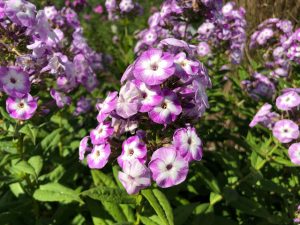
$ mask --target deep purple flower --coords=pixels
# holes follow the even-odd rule
[[[291,161],[295,164],[300,165],[300,143],[294,143],[289,147],[288,152],[289,156]]]
[[[175,70],[174,64],[174,60],[172,55],[168,53],[164,53],[162,50],[156,49],[151,49],[149,50],[144,52],[137,60],[135,64],[133,69],[133,73],[136,79],[142,81],[148,85],[157,85],[162,83],[168,78],[174,74]]]
[[[8,97],[6,101],[6,109],[10,116],[15,119],[22,120],[27,120],[31,118],[34,114],[37,108],[37,98],[33,98],[30,94],[27,94],[21,98],[12,97]]]
[[[176,130],[173,137],[173,144],[176,149],[180,152],[181,156],[185,158],[187,161],[196,160],[201,160],[203,155],[202,148],[202,142],[200,138],[198,136],[196,132],[195,128],[189,126],[186,128],[181,128]]]
[[[91,100],[84,97],[82,97],[77,101],[76,108],[74,114],[74,115],[78,115],[83,114],[87,112],[91,109]]]
[[[105,143],[110,136],[114,133],[114,129],[111,126],[110,122],[104,122],[102,123],[101,123],[94,129],[90,132],[90,135],[92,144],[97,145]]]
[[[188,161],[185,160],[173,146],[168,147],[163,147],[155,151],[152,156],[149,165],[149,167],[152,173],[152,177],[161,188],[167,188],[182,183],[186,178],[188,171]]]
[[[94,148],[93,148],[91,153],[87,155],[87,163],[90,169],[101,169],[107,164],[109,156],[110,156],[111,152],[110,146],[107,142],[106,144],[94,145]]]
[[[125,161],[123,167],[123,172],[120,171],[118,174],[118,177],[120,181],[126,190],[128,194],[134,194],[138,193],[141,189],[145,188],[151,185],[151,177],[149,169],[144,165],[137,160],[132,159],[134,160],[129,161]]]
[[[149,113],[149,115],[150,119],[156,123],[161,124],[168,124],[175,121],[178,115],[182,112],[182,108],[175,93],[169,90],[165,89],[162,91],[163,99],[160,104],[159,104],[152,109]]]
[[[125,161],[130,161],[134,159],[136,159],[140,161],[141,163],[145,163],[146,161],[147,152],[147,148],[144,142],[137,136],[132,136],[124,141],[122,145],[122,153],[117,159],[119,164],[122,169]]]
[[[30,83],[29,76],[26,72],[19,68],[13,67],[7,67],[9,68],[4,67],[0,67],[0,85],[7,94],[14,97],[21,97],[29,93],[30,89]]]
[[[300,97],[297,92],[292,91],[285,93],[276,98],[276,105],[278,109],[283,110],[290,110],[300,105]]]
[[[273,135],[282,143],[288,143],[298,138],[299,136],[299,129],[298,125],[294,122],[290,120],[286,119],[284,119],[276,122],[273,129]]]

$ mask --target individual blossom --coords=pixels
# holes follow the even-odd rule
[[[288,143],[298,138],[299,136],[299,129],[298,125],[294,122],[290,120],[286,119],[284,119],[276,122],[273,129],[273,135],[282,143]]]
[[[288,150],[288,154],[292,163],[299,165],[300,165],[300,143],[295,143],[291,145]]]
[[[175,121],[178,116],[182,111],[182,108],[176,94],[170,90],[164,89],[162,92],[163,100],[149,112],[149,115],[150,119],[156,123],[161,124],[165,124],[165,125]]]
[[[204,57],[210,54],[211,52],[211,50],[209,44],[208,44],[205,42],[200,42],[197,47],[197,53],[200,57]]]
[[[267,103],[265,103],[259,110],[254,117],[249,125],[251,127],[253,127],[257,125],[258,123],[266,121],[268,119],[268,115],[271,113],[272,105],[271,105]]]
[[[179,151],[182,157],[189,161],[196,160],[201,160],[203,155],[202,148],[202,142],[200,138],[198,136],[196,132],[195,128],[189,126],[186,128],[181,128],[176,130],[173,137],[173,144],[175,148]]]
[[[127,13],[134,9],[134,2],[133,4],[132,0],[121,0],[120,4],[119,5],[121,12],[123,12]]]
[[[157,185],[163,188],[167,188],[182,183],[186,178],[188,171],[188,161],[185,160],[173,146],[168,147],[163,147],[155,151],[152,156],[149,165],[152,174],[152,178],[156,181]]]
[[[120,116],[126,119],[134,115],[139,111],[141,94],[139,90],[133,82],[129,81],[127,81],[125,85],[121,87],[119,94],[119,96],[116,107],[116,113]]]
[[[144,83],[136,80],[135,83],[137,87],[141,93],[141,100],[140,104],[141,106],[139,110],[141,112],[147,112],[151,111],[154,107],[155,106],[162,102],[163,98],[160,88],[157,86],[148,86]]]
[[[278,109],[283,110],[290,110],[300,105],[300,97],[298,93],[294,91],[290,91],[290,92],[285,93],[276,98],[276,105]]]
[[[30,89],[30,83],[29,76],[26,72],[19,68],[12,67],[8,68],[4,67],[0,67],[0,88],[2,87],[5,92],[9,95],[15,97],[21,97],[29,93]]]
[[[84,137],[80,142],[79,147],[79,160],[83,160],[86,152],[91,150],[88,144],[89,138],[90,140],[89,136]]]
[[[180,74],[184,77],[187,75],[195,75],[198,73],[199,67],[199,62],[193,61],[188,59],[186,55],[187,54],[183,52],[179,52],[174,58],[174,62],[178,65],[176,68],[177,70],[175,75]]]
[[[27,120],[31,118],[34,114],[37,108],[37,98],[32,97],[30,94],[27,94],[21,98],[13,97],[11,96],[7,98],[6,103],[6,109],[10,116],[15,119],[22,120]]]
[[[99,111],[97,118],[98,122],[103,122],[112,111],[115,110],[118,98],[118,92],[112,92],[108,94],[108,95],[102,103],[98,103],[96,106]]]
[[[93,8],[93,11],[97,14],[102,14],[103,13],[103,9],[102,5],[97,5],[97,6]]]
[[[81,97],[78,101],[76,105],[76,109],[75,110],[74,115],[78,115],[83,114],[87,112],[91,109],[91,100],[84,97]]]
[[[145,188],[151,185],[151,177],[149,169],[144,165],[137,160],[132,159],[134,160],[129,161],[125,161],[123,167],[123,172],[119,171],[118,176],[119,179],[122,184],[126,190],[128,194],[134,194],[138,193],[141,189]]]
[[[94,129],[90,132],[90,135],[92,144],[97,145],[102,144],[106,142],[108,138],[109,137],[114,133],[114,129],[111,126],[110,122],[102,122]]]
[[[151,49],[142,53],[140,57],[139,57],[134,65],[133,72],[134,75],[136,79],[141,81],[147,84],[148,85],[157,85],[162,83],[168,78],[173,75],[175,71],[174,60],[172,55],[159,49]]]
[[[122,166],[122,169],[125,161],[130,161],[134,159],[136,159],[140,161],[141,163],[145,163],[146,159],[147,152],[147,148],[144,142],[137,136],[132,136],[124,141],[122,145],[122,153],[118,158],[118,162],[121,168]]]
[[[50,92],[51,97],[56,101],[56,105],[60,108],[62,108],[66,105],[70,105],[71,103],[71,97],[67,96],[65,93],[56,91],[55,89],[51,89]]]
[[[109,144],[107,142],[106,144],[94,145],[94,146],[91,153],[88,154],[87,159],[87,163],[90,169],[101,169],[107,164],[108,160],[109,157],[111,153],[111,149]]]

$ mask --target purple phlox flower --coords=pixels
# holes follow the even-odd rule
[[[162,92],[163,100],[149,112],[149,115],[150,119],[156,123],[165,125],[175,121],[178,115],[182,112],[182,108],[176,94],[170,90],[164,89]]]
[[[23,98],[12,97],[12,96],[7,98],[6,103],[6,109],[10,116],[15,119],[22,120],[27,120],[31,118],[34,114],[37,108],[37,98],[33,98],[30,94],[27,94],[22,97]]]
[[[156,41],[158,36],[157,37],[157,33],[154,29],[151,29],[147,30],[147,31],[143,33],[143,38],[142,36],[143,43],[148,44],[146,45],[151,45]]]
[[[127,13],[133,10],[134,8],[134,2],[133,4],[132,0],[121,0],[120,5],[119,3],[119,7],[121,11],[122,12]]]
[[[132,72],[133,70],[133,64],[130,64],[126,69],[122,76],[120,81],[122,85],[126,80],[132,80],[134,77]]]
[[[116,111],[117,114],[125,119],[130,117],[136,114],[139,110],[140,109],[141,93],[134,83],[130,81],[127,81],[125,85],[122,86],[119,93],[119,97],[117,102]]]
[[[117,104],[118,98],[118,92],[112,92],[108,94],[106,98],[102,103],[98,103],[96,106],[99,112],[97,118],[98,122],[103,122],[113,110],[115,110]]]
[[[21,97],[29,93],[30,89],[30,84],[29,75],[24,71],[20,68],[14,67],[0,67],[0,88],[1,88],[9,95],[15,97]]]
[[[268,120],[268,115],[271,113],[272,105],[271,105],[267,103],[265,103],[259,110],[254,117],[249,125],[251,127],[253,127],[257,125],[257,124],[265,121]]]
[[[195,75],[198,73],[199,69],[199,62],[193,61],[187,58],[186,53],[182,52],[180,53],[178,53],[174,58],[174,62],[176,63],[176,67],[177,71],[176,70],[176,75],[179,74],[184,77],[185,77],[188,75]]]
[[[256,38],[257,43],[260,45],[262,45],[266,44],[267,41],[274,36],[274,33],[272,29],[268,28],[264,28],[264,29],[260,31],[260,32]]]
[[[101,169],[107,164],[108,160],[109,157],[111,153],[111,149],[109,144],[107,143],[104,144],[96,145],[95,144],[92,150],[92,152],[87,155],[87,163],[90,169]]]
[[[148,86],[144,83],[136,80],[134,82],[137,88],[140,90],[141,94],[141,106],[139,110],[141,112],[148,112],[152,110],[154,106],[156,106],[160,103],[162,102],[163,98],[159,86]]]
[[[180,52],[185,51],[187,52],[189,56],[193,55],[193,50],[196,49],[196,46],[190,45],[187,43],[185,41],[174,38],[168,38],[161,40],[159,44],[160,48],[167,47],[168,47],[168,50],[173,53],[177,53],[176,54]]]
[[[5,13],[10,20],[18,25],[21,25],[27,27],[31,27],[35,24],[36,8],[33,4],[27,1],[23,0],[8,0],[6,1],[5,2],[5,7],[4,9]]]
[[[273,135],[282,143],[288,143],[298,138],[299,136],[299,130],[298,125],[294,122],[290,120],[286,119],[284,119],[276,122],[273,128]]]
[[[290,110],[300,105],[300,97],[298,93],[293,91],[291,91],[283,94],[278,97],[277,97],[276,101],[276,105],[278,109],[283,110]]]
[[[209,44],[206,42],[200,42],[197,47],[197,53],[200,57],[204,57],[210,54],[211,53],[211,49]]]
[[[138,121],[133,119],[124,119],[120,118],[112,117],[112,125],[114,129],[114,132],[118,135],[120,135],[126,132],[130,132],[130,133],[134,134],[134,132],[138,127]]]
[[[142,81],[148,85],[157,85],[162,83],[167,79],[174,74],[175,70],[174,61],[173,56],[169,53],[165,52],[165,54],[162,50],[158,49],[151,49],[142,53],[140,57],[139,57],[134,65],[133,72],[135,78],[141,81]]]
[[[66,56],[61,53],[55,53],[51,56],[50,56],[48,65],[46,65],[43,69],[42,67],[41,73],[48,71],[49,71],[50,74],[57,74],[65,70],[65,63],[69,61],[68,60],[67,56]]]
[[[130,161],[136,159],[140,161],[140,162],[144,164],[146,161],[147,152],[147,148],[144,142],[136,135],[125,140],[122,145],[122,153],[118,158],[118,163],[122,169],[125,161]]]
[[[289,147],[288,152],[288,154],[292,163],[299,165],[300,165],[300,143],[294,143]]]
[[[91,109],[91,100],[84,97],[82,97],[77,101],[76,108],[74,114],[74,115],[78,115],[83,114],[87,112]]]
[[[134,194],[138,193],[141,189],[145,188],[151,185],[151,175],[149,169],[144,165],[137,160],[132,160],[130,161],[125,161],[123,167],[123,172],[119,171],[118,176],[119,179],[122,184],[126,190],[128,194]]]
[[[163,147],[155,151],[152,156],[149,164],[149,168],[151,171],[153,180],[155,180],[158,186],[163,188],[167,188],[181,183],[185,180],[188,173],[188,161],[185,160],[173,146],[168,147]]]
[[[90,138],[91,137],[87,136],[85,137],[80,141],[79,148],[79,160],[83,161],[82,160],[84,159],[85,155],[86,152],[90,152],[92,150],[88,143],[88,142]]]
[[[66,94],[55,90],[56,89],[51,89],[50,92],[51,97],[56,101],[56,105],[60,108],[62,108],[67,105],[70,105],[71,103],[71,97],[67,96]]]
[[[113,127],[112,127],[110,122],[102,122],[94,129],[90,132],[90,135],[92,144],[97,145],[101,144],[106,143],[108,139],[114,132],[114,131]]]
[[[102,5],[97,5],[97,6],[93,8],[93,11],[98,14],[102,14],[103,13],[103,9]]]
[[[83,77],[82,80],[83,85],[84,85],[87,90],[87,91],[92,92],[99,84],[99,82],[95,74],[93,73],[92,73],[88,74],[89,75]]]
[[[181,156],[185,158],[187,161],[198,160],[198,161],[202,159],[203,152],[202,151],[202,142],[200,138],[198,136],[194,127],[187,126],[187,128],[181,128],[176,130],[173,137],[173,146],[179,151]]]
[[[56,8],[54,7],[56,6],[48,6],[44,8],[44,12],[47,19],[51,20],[51,21],[55,19],[58,14],[58,12]]]

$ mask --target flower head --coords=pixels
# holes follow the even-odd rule
[[[291,161],[295,164],[300,165],[300,143],[295,143],[291,145],[288,150],[288,154],[290,158]]]
[[[152,173],[152,177],[161,188],[167,188],[182,183],[186,178],[188,171],[188,163],[179,153],[173,146],[168,147],[163,147],[155,151],[152,156],[151,160],[149,164],[149,167]]]
[[[110,146],[107,142],[106,144],[94,145],[94,148],[93,148],[91,153],[87,155],[87,161],[89,168],[101,169],[107,164],[109,156],[110,156],[111,152]]]
[[[29,93],[30,89],[30,84],[29,75],[24,71],[19,68],[11,67],[10,68],[0,67],[0,87],[2,86],[3,90],[9,95],[15,97],[21,97]]]
[[[132,159],[134,160],[128,161],[124,161],[123,170],[123,172],[119,171],[118,177],[128,194],[135,194],[139,192],[142,189],[151,185],[151,178],[149,169],[144,165],[137,160]]]
[[[173,56],[169,53],[164,53],[162,50],[158,49],[150,49],[141,54],[141,55],[137,60],[135,64],[133,69],[133,73],[136,79],[142,81],[148,85],[157,85],[162,83],[168,78],[174,74],[175,70],[174,61]]]
[[[298,93],[293,91],[291,91],[286,93],[285,93],[282,95],[278,97],[277,97],[276,101],[276,105],[278,109],[283,110],[291,110],[291,109],[300,105],[300,97]]]
[[[110,122],[102,122],[94,129],[90,132],[90,134],[91,140],[94,145],[97,145],[102,144],[106,142],[108,138],[109,137],[114,133],[114,129],[111,126]]]
[[[12,96],[7,98],[6,103],[6,109],[10,116],[15,119],[23,120],[27,120],[31,118],[34,114],[37,108],[37,98],[33,98],[29,93],[21,98],[12,97]]]
[[[181,128],[176,130],[173,137],[173,144],[175,148],[179,151],[182,157],[189,161],[194,160],[201,160],[203,152],[202,151],[202,142],[200,138],[198,136],[196,132],[195,128],[189,126],[186,128]]]
[[[122,145],[122,153],[118,158],[118,162],[119,164],[123,169],[123,165],[125,161],[130,161],[134,159],[136,159],[140,161],[141,163],[145,163],[146,160],[147,150],[145,143],[137,136],[132,136],[124,141]]]
[[[299,129],[298,125],[294,122],[290,120],[286,119],[284,119],[276,122],[273,129],[273,135],[282,143],[288,143],[295,139],[297,139],[299,136]]]

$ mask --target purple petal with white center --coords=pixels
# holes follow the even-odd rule
[[[90,169],[101,169],[107,164],[109,156],[110,156],[111,152],[110,145],[107,143],[99,145],[95,145],[92,151],[87,157],[87,163]]]

